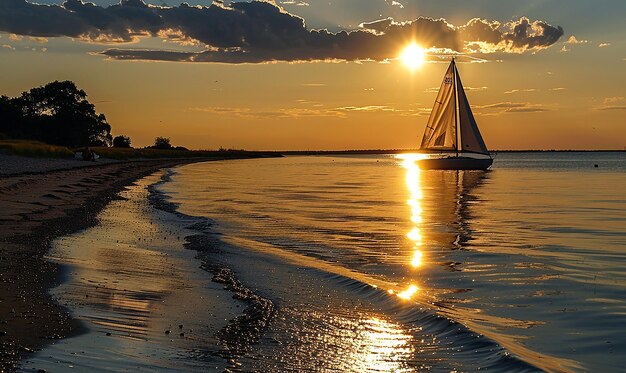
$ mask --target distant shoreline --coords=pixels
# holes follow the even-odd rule
[[[348,155],[369,154],[373,155],[382,154],[394,154],[419,153],[420,149],[374,149],[370,150],[331,150],[299,151],[276,151],[283,155]],[[606,153],[626,153],[626,150],[491,150],[490,153],[595,153],[599,152]]]

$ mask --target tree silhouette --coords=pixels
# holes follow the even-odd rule
[[[112,139],[110,132],[111,128],[103,114],[96,113],[95,106],[88,101],[85,91],[78,89],[72,81],[56,81],[43,86],[32,89],[15,98],[0,97],[0,131],[11,137],[40,140],[47,143],[71,147],[94,146],[110,146]]]
[[[131,146],[131,141],[130,137],[121,135],[114,138],[113,139],[113,145],[114,147],[123,148],[130,148]]]
[[[155,140],[153,148],[160,149],[171,149],[172,147],[171,143],[169,138],[161,137],[156,137]]]
[[[18,100],[2,95],[4,96],[0,96],[0,132],[12,137],[19,138],[23,138],[26,133],[26,129],[19,126],[22,121],[22,112],[21,108],[16,101]]]

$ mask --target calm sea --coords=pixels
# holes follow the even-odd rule
[[[247,286],[276,303],[277,311],[260,341],[256,341],[239,360],[245,370],[341,370],[360,371],[469,370],[524,371],[538,368],[551,371],[619,371],[626,362],[626,163],[626,153],[505,153],[498,155],[490,172],[421,171],[411,156],[352,156],[330,157],[296,156],[283,158],[200,163],[177,168],[170,181],[159,187],[184,214],[209,218],[224,247],[220,257]]]

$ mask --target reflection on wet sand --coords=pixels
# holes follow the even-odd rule
[[[98,217],[100,224],[82,232],[57,240],[49,258],[63,264],[70,273],[67,282],[52,291],[55,298],[71,309],[75,317],[84,322],[88,329],[85,334],[65,340],[48,347],[25,363],[24,370],[38,369],[61,371],[72,367],[86,371],[122,371],[131,368],[166,371],[203,371],[208,367],[224,367],[226,362],[214,354],[219,347],[214,334],[237,313],[238,304],[219,284],[213,283],[206,272],[198,268],[199,262],[194,259],[195,253],[183,248],[183,238],[191,232],[184,228],[190,222],[170,214],[156,210],[149,204],[147,186],[159,180],[160,174],[142,180],[121,194],[123,199],[112,202]],[[200,354],[209,357],[201,361],[189,358]]]

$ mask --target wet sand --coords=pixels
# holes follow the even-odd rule
[[[121,192],[122,199],[110,202],[98,215],[98,225],[54,240],[48,259],[60,265],[68,275],[61,285],[50,290],[53,298],[72,311],[72,316],[85,325],[85,334],[55,342],[23,360],[19,370],[26,372],[43,369],[55,372],[72,370],[117,372],[130,370],[183,372],[224,370],[227,362],[222,357],[216,335],[245,307],[244,302],[233,298],[221,283],[213,282],[195,257],[196,253],[184,247],[184,237],[194,233],[185,227],[195,224],[198,219],[183,219],[173,214],[155,209],[150,202],[148,186],[159,180],[163,171],[141,179]]]
[[[35,174],[5,175],[0,180],[0,267],[0,369],[10,371],[15,369],[20,359],[27,354],[55,340],[81,333],[81,326],[70,318],[68,311],[54,301],[48,290],[60,283],[62,272],[57,265],[45,259],[52,239],[95,225],[97,213],[112,200],[123,187],[160,169],[182,164],[212,159],[187,159],[183,160],[168,160],[121,162],[74,169],[53,171]]]

